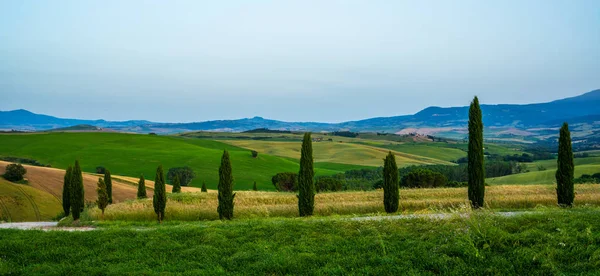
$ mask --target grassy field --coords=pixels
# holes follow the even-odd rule
[[[97,166],[104,166],[110,169],[113,174],[135,177],[144,174],[147,179],[154,179],[157,165],[162,164],[167,171],[169,167],[188,166],[192,167],[197,175],[191,185],[199,188],[204,180],[209,188],[216,188],[218,180],[218,168],[223,150],[230,151],[234,177],[236,181],[236,189],[250,189],[255,180],[260,190],[274,190],[271,180],[272,176],[280,172],[297,172],[299,168],[298,161],[289,158],[285,158],[259,153],[258,158],[253,158],[248,150],[216,141],[168,136],[158,136],[112,133],[50,133],[48,134],[0,135],[0,155],[31,158],[58,168],[65,168],[73,163],[75,159],[79,159],[83,170],[87,172],[94,172]],[[332,167],[329,162],[321,168],[319,163],[315,163],[315,171],[317,175],[330,175],[358,167],[355,165],[348,165],[340,164]]]
[[[323,142],[313,142],[313,152],[315,162],[323,162],[372,166],[377,167],[382,165],[382,161],[389,150],[378,147],[363,144],[322,141]],[[224,142],[232,145],[257,151],[272,155],[297,159],[300,159],[300,152],[301,142],[288,142],[272,141],[250,140],[224,140]],[[432,164],[453,164],[446,161],[397,151],[392,151],[396,156],[397,163],[401,166]],[[419,150],[415,150],[414,153],[419,153]]]
[[[555,178],[556,168],[555,160],[551,160],[554,161],[554,168],[550,168],[546,170],[542,171],[532,171],[525,173],[516,174],[493,178],[487,178],[486,181],[487,184],[495,185],[508,184],[521,184],[525,185],[534,184],[550,184],[556,182]],[[585,165],[575,165],[575,177],[579,177],[583,174],[592,174],[600,172],[600,164],[589,164]]]
[[[56,217],[62,210],[61,202],[57,200],[54,196],[46,192],[30,187],[25,184],[16,184],[0,178],[0,221],[14,222],[27,221],[31,221],[50,220]]]
[[[485,200],[486,208],[497,210],[511,210],[528,209],[540,206],[556,206],[556,196],[555,187],[550,185],[509,185],[505,186],[490,186],[486,188],[486,196]],[[342,215],[361,215],[384,214],[383,201],[383,192],[380,190],[370,191],[320,193],[315,196],[315,215],[321,216]],[[234,217],[239,218],[282,217],[298,217],[298,203],[295,193],[238,191],[235,200]],[[419,213],[446,212],[458,209],[465,209],[468,205],[466,188],[437,188],[433,189],[400,189],[400,213]],[[192,221],[201,220],[213,220],[218,219],[217,208],[217,194],[215,190],[208,193],[185,193],[169,195],[166,211],[166,220]],[[104,219],[109,220],[138,221],[152,221],[156,218],[152,205],[152,200],[148,199],[131,201],[110,205],[106,210]],[[595,185],[583,184],[575,186],[576,196],[575,205],[600,205],[600,189]],[[88,221],[100,219],[100,211],[96,208],[85,211],[83,219]]]
[[[53,275],[143,274],[147,275],[172,273],[188,275],[227,274],[289,275],[294,274],[325,275],[477,275],[485,274],[502,275],[532,275],[597,274],[600,266],[600,212],[597,208],[577,208],[562,210],[557,209],[540,209],[533,213],[504,217],[488,212],[475,212],[449,219],[353,220],[343,217],[319,218],[279,218],[201,222],[173,222],[140,224],[99,222],[100,230],[83,232],[0,230],[0,274]]]

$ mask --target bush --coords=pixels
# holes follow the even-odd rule
[[[193,170],[189,167],[185,166],[186,167],[180,167],[170,168],[167,174],[167,180],[172,184],[176,174],[179,178],[179,184],[182,186],[188,186],[188,185],[193,179],[196,176]]]
[[[252,150],[251,153],[253,158],[257,158],[258,156],[258,152],[254,150]]]
[[[332,191],[341,191],[343,185],[342,181],[336,178],[332,177],[320,177],[316,179],[315,187],[317,192]]]
[[[96,173],[99,174],[105,174],[106,170],[105,167],[101,166],[97,166],[96,169]]]
[[[5,179],[12,182],[22,181],[27,171],[21,164],[10,164],[6,166],[6,170],[4,176]]]
[[[403,187],[416,188],[426,188],[443,187],[447,186],[448,179],[442,174],[438,172],[434,172],[430,170],[424,169],[418,169],[413,171],[402,177],[400,185]]]
[[[285,172],[283,173],[279,173],[272,177],[272,182],[275,187],[278,190],[276,191],[294,192],[298,190],[297,184],[298,174],[293,172]]]
[[[17,157],[0,157],[0,161],[1,160],[14,163],[24,164],[36,166],[45,167],[52,167],[48,164],[45,164],[41,163],[36,160],[32,159]]]

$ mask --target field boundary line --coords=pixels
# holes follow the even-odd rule
[[[0,208],[1,206],[4,211],[3,210],[3,214],[5,212],[8,217],[9,220],[12,221],[12,218],[7,206],[5,204],[2,200],[2,197],[0,197]]]
[[[31,196],[28,194],[17,184],[16,186],[24,195],[31,204],[34,210],[36,217],[37,221],[41,220],[41,215],[38,207],[37,206],[37,205]]]

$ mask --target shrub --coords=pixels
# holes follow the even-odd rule
[[[173,182],[175,175],[179,176],[180,185],[183,186],[188,186],[189,184],[196,176],[193,170],[189,167],[185,166],[186,167],[180,167],[170,168],[167,174],[167,179],[170,183],[174,183]]]
[[[207,189],[206,184],[203,180],[203,184],[201,188],[201,192],[207,192]]]
[[[4,177],[6,180],[14,182],[21,181],[24,179],[24,175],[26,174],[27,170],[20,164],[10,164],[6,166]]]
[[[106,169],[104,168],[106,167],[101,166],[97,166],[96,169],[96,173],[99,174],[105,174]]]
[[[290,192],[294,192],[297,191],[297,183],[298,175],[297,173],[289,172],[285,172],[283,173],[279,173],[272,177],[272,182],[275,187],[278,191]]]
[[[254,150],[252,150],[251,153],[253,158],[257,158],[258,156],[258,152]]]
[[[258,191],[256,181],[254,181],[253,184],[253,191]]]
[[[332,177],[320,177],[316,179],[315,187],[317,192],[332,191],[341,191],[342,189],[342,185],[343,185],[342,181],[336,178]]]
[[[172,193],[180,193],[181,191],[181,187],[180,183],[179,176],[176,174],[173,180],[172,185]]]
[[[141,175],[138,183],[137,198],[140,199],[147,198],[146,188],[145,183],[145,179],[143,175]]]

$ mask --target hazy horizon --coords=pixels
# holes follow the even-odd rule
[[[25,109],[36,113],[65,118],[122,120],[146,120],[160,122],[184,122],[261,117],[284,121],[342,122],[369,118],[413,114],[429,106],[465,106],[477,94],[482,104],[519,104],[545,102],[578,95],[600,88],[600,1],[441,1],[422,3],[399,1],[271,1],[249,2],[239,1],[217,2],[182,1],[172,2],[113,1],[93,2],[67,1],[17,1],[0,3],[0,110]]]

